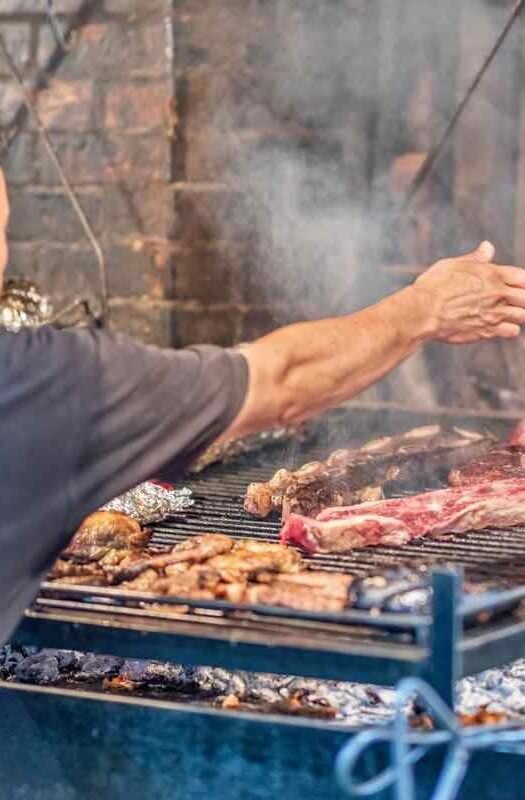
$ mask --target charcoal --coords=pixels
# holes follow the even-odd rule
[[[155,662],[149,662],[141,660],[126,660],[120,670],[120,677],[136,684],[182,691],[189,691],[196,687],[192,669],[174,664]]]
[[[8,645],[3,649],[4,651],[3,656],[0,662],[0,677],[4,679],[8,678],[14,675],[17,669],[19,664],[24,658],[23,654]]]
[[[92,682],[97,681],[117,676],[125,660],[112,656],[104,656],[88,654],[81,660],[80,669],[76,675],[77,680]]]
[[[214,697],[225,695],[234,695],[243,699],[246,695],[246,680],[243,673],[234,673],[220,668],[198,667],[195,670],[195,680],[199,693],[205,696]]]
[[[14,675],[15,679],[24,683],[33,683],[39,685],[50,685],[58,683],[61,678],[58,661],[56,657],[39,653],[21,659],[17,665]]]
[[[71,673],[80,668],[82,661],[86,656],[80,652],[76,651],[49,649],[44,649],[40,652],[44,655],[56,658],[57,660],[60,671],[64,673]]]

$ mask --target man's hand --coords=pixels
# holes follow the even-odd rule
[[[225,436],[233,438],[277,425],[299,422],[323,410],[340,404],[377,381],[431,339],[457,344],[498,337],[511,338],[519,335],[520,325],[525,324],[525,270],[493,264],[494,247],[485,241],[475,252],[461,257],[440,261],[419,277],[416,282],[374,305],[350,316],[292,325],[268,335],[244,348],[250,375],[249,390],[243,408]]]
[[[427,316],[429,337],[454,344],[460,344],[498,337],[513,338],[519,335],[521,325],[525,324],[525,269],[508,266],[501,266],[491,263],[494,257],[494,246],[488,242],[483,242],[476,251],[461,257],[439,261],[417,279],[413,287]]]

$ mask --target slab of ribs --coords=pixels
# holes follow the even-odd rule
[[[494,444],[494,439],[488,434],[454,428],[448,430],[438,425],[414,429],[398,436],[390,436],[372,441],[357,449],[343,449],[335,451],[324,461],[312,462],[294,471],[279,469],[267,483],[253,483],[248,487],[245,498],[245,510],[254,516],[266,517],[274,512],[280,512],[284,521],[293,513],[314,517],[326,508],[382,499],[387,492],[427,487],[432,480],[436,480],[435,486],[443,485],[439,478],[446,478],[448,471],[485,454]]]

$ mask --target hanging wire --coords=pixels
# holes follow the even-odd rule
[[[435,146],[431,150],[415,176],[408,190],[400,213],[405,215],[413,203],[419,191],[444,149],[464,112],[495,57],[504,43],[525,5],[525,0],[517,0],[501,32],[466,91],[456,110]]]
[[[32,98],[8,50],[3,36],[0,31],[0,50],[12,76],[21,89],[26,107],[44,141],[47,152],[55,167],[68,197],[87,238],[96,256],[99,277],[101,310],[97,322],[102,327],[107,324],[108,311],[107,269],[104,255],[99,242],[63,168],[45,127],[36,109]]]
[[[47,0],[47,13],[49,22],[56,44],[64,50],[67,51],[71,49],[72,43],[71,41],[67,41],[62,32],[54,10],[53,0]]]

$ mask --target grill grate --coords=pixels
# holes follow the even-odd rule
[[[473,580],[498,579],[503,586],[525,583],[525,526],[520,528],[490,529],[462,534],[449,534],[438,539],[422,539],[400,547],[380,546],[356,551],[348,555],[322,555],[304,556],[305,560],[313,569],[344,572],[359,576],[394,566],[418,563],[427,565],[448,564],[465,567],[467,577]],[[260,457],[254,465],[245,458],[244,463],[214,468],[188,483],[194,494],[195,505],[182,515],[154,527],[153,544],[170,546],[188,536],[203,532],[218,532],[227,534],[237,539],[250,538],[271,542],[277,542],[281,525],[278,519],[257,519],[247,514],[243,508],[244,493],[249,482],[267,480],[286,460],[281,453],[280,460],[273,452],[272,457]],[[328,451],[318,447],[304,448],[296,464],[325,457]]]
[[[487,609],[512,594],[512,605],[525,594],[525,526],[521,528],[476,531],[468,534],[451,534],[438,539],[422,539],[401,547],[381,546],[359,550],[347,555],[319,554],[304,557],[305,562],[311,569],[342,572],[361,577],[403,565],[451,565],[463,567],[468,580],[489,583],[490,589],[515,590],[506,592],[490,592],[485,601]],[[277,543],[281,526],[278,519],[259,519],[251,517],[243,509],[244,495],[249,482],[266,480],[280,467],[293,468],[306,462],[325,458],[333,447],[294,445],[292,449],[275,448],[270,451],[244,456],[234,464],[214,466],[185,483],[193,492],[195,503],[193,507],[163,523],[153,526],[152,546],[170,547],[190,536],[208,532],[226,533],[237,540],[248,538]],[[200,614],[233,616],[253,625],[257,620],[278,626],[311,622],[366,626],[392,634],[394,629],[414,630],[427,623],[424,615],[402,613],[401,618],[391,612],[371,613],[350,609],[339,614],[329,614],[254,606],[239,608],[225,602],[188,601],[183,598],[156,598],[152,596],[123,593],[116,587],[108,589],[45,584],[36,605],[41,609],[89,609],[94,613],[103,613],[106,602],[108,612],[126,614],[134,609],[148,608],[148,616],[161,618],[167,613],[173,620],[176,615],[175,605],[189,606],[193,612],[180,618],[197,620]]]

